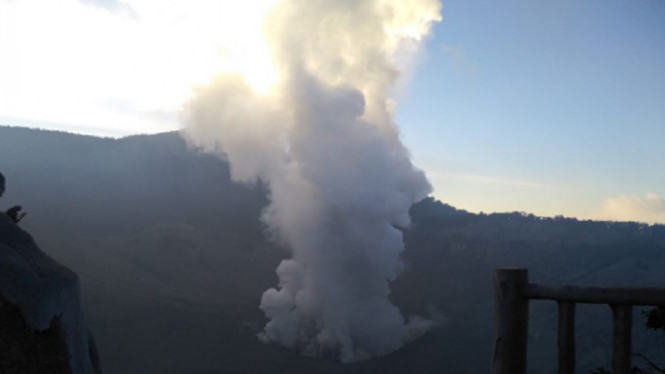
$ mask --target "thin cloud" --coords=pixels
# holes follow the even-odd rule
[[[591,214],[589,218],[601,220],[624,221],[631,221],[642,222],[652,224],[665,224],[665,199],[661,198],[656,193],[648,193],[645,198],[624,195],[607,199],[602,202],[600,210]]]
[[[170,124],[178,123],[178,112],[175,110],[149,109],[142,109],[138,107],[132,102],[128,100],[115,99],[100,100],[99,107],[105,107],[114,112],[129,116],[135,118],[146,119],[154,123],[163,123],[166,127]]]
[[[123,1],[115,0],[79,0],[81,4],[87,5],[106,10],[112,12],[124,15],[130,19],[138,19],[138,13],[128,4]]]
[[[534,188],[554,190],[561,189],[554,185],[514,179],[499,178],[491,176],[471,174],[463,174],[443,172],[433,171],[425,171],[429,178],[445,178],[490,185],[495,185],[510,186],[528,188]]]
[[[465,74],[473,76],[477,75],[478,71],[478,68],[472,64],[469,63],[465,57],[465,51],[463,47],[459,45],[440,44],[441,49],[445,52],[451,55],[453,68],[458,70]]]

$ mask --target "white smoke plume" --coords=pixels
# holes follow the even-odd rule
[[[402,233],[394,227],[407,227],[410,223],[408,212],[411,205],[425,197],[432,190],[423,173],[412,165],[393,119],[393,102],[389,93],[399,75],[398,61],[406,61],[405,56],[414,55],[433,22],[439,20],[441,4],[435,0],[291,0],[277,3],[267,15],[264,27],[276,80],[267,92],[257,92],[242,74],[221,74],[206,86],[199,87],[183,109],[184,137],[206,151],[223,153],[229,161],[233,180],[247,183],[264,182],[269,188],[269,204],[261,217],[273,237],[291,250],[292,256],[277,267],[279,286],[263,293],[260,306],[269,320],[259,338],[265,342],[274,342],[312,356],[333,355],[345,363],[390,353],[429,330],[435,322],[416,317],[407,320],[389,300],[389,283],[397,277],[402,265],[400,255],[404,248]]]

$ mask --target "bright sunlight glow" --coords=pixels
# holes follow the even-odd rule
[[[94,3],[71,0],[23,0],[0,3],[0,118],[23,118],[85,126],[151,133],[176,128],[178,108],[191,92],[192,87],[209,81],[214,75],[224,72],[239,72],[258,93],[266,93],[277,78],[263,34],[263,23],[267,13],[278,0],[227,1],[170,1],[138,0]]]

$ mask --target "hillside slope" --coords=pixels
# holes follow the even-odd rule
[[[45,251],[80,274],[84,301],[108,373],[357,373],[488,373],[492,339],[492,269],[501,266],[528,266],[533,283],[664,286],[665,226],[649,226],[633,223],[585,222],[565,218],[545,219],[521,213],[475,215],[429,199],[412,207],[413,227],[406,231],[405,273],[392,285],[392,298],[406,315],[435,313],[446,318],[442,327],[389,356],[347,366],[301,357],[276,346],[260,344],[254,336],[266,322],[257,307],[263,291],[278,284],[274,269],[287,252],[266,240],[259,217],[266,200],[262,186],[250,187],[230,183],[228,166],[223,160],[189,150],[176,133],[113,139],[104,139],[45,131],[0,127],[0,169],[7,177],[7,192],[1,203],[22,204],[28,215],[22,225],[30,230]],[[578,328],[578,372],[608,364],[610,351],[610,313],[608,307],[579,307]],[[534,302],[532,306],[529,355],[531,373],[553,373],[556,361],[556,303]],[[659,335],[642,330],[639,312],[635,312],[635,349],[657,359],[665,343]]]

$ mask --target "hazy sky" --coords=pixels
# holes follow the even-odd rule
[[[426,170],[436,189],[435,196],[443,201],[471,211],[524,211],[542,215],[558,215],[665,223],[665,2],[659,0],[535,1],[454,1],[443,1],[442,23],[437,24],[406,90],[398,95],[397,120],[417,164]],[[17,0],[0,2],[0,124],[24,125],[111,136],[171,130],[178,127],[178,107],[191,83],[203,83],[219,65],[214,56],[222,52],[262,61],[262,50],[247,48],[240,35],[256,39],[257,18],[231,7],[231,2],[216,2],[216,13],[198,3],[178,28],[168,24],[169,14],[151,19],[149,1],[135,1],[130,8],[119,1]],[[270,80],[270,76],[259,76],[257,87]],[[261,71],[261,65],[244,67],[248,72]],[[225,49],[209,47],[222,39]],[[201,29],[216,29],[202,38]]]
[[[567,215],[665,222],[665,192],[665,1],[616,1],[444,1],[443,20],[434,30],[435,36],[429,43],[429,57],[419,70],[409,89],[410,97],[399,105],[398,116],[405,138],[419,164],[426,169],[437,188],[436,196],[455,205],[474,211],[520,210],[546,215]]]

